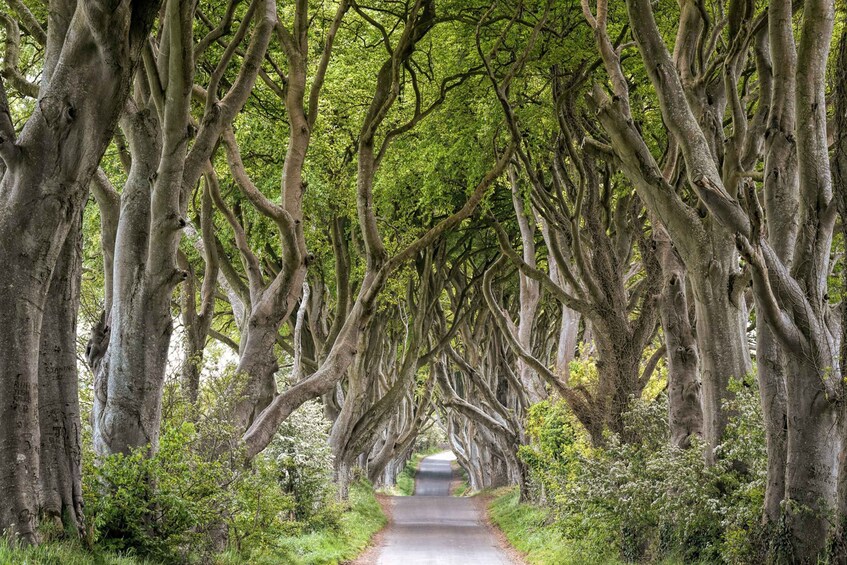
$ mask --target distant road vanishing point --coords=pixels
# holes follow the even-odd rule
[[[512,561],[501,548],[497,539],[485,525],[473,499],[449,496],[452,477],[451,461],[455,459],[453,453],[445,452],[423,459],[416,477],[415,495],[410,497],[394,497],[392,509],[393,515],[383,538],[383,544],[377,561],[377,565],[513,565]]]

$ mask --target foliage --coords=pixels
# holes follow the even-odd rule
[[[148,457],[145,449],[139,449],[127,454],[115,454],[101,459],[96,469],[87,474],[88,482],[86,507],[95,532],[95,539],[103,547],[110,550],[131,551],[163,561],[185,560],[191,554],[208,551],[210,543],[208,528],[218,523],[229,498],[220,488],[230,474],[219,462],[205,462],[190,446],[198,437],[192,423],[165,426],[157,452]]]
[[[87,519],[96,551],[111,555],[136,555],[159,562],[187,563],[217,560],[227,563],[332,563],[354,556],[386,520],[368,484],[356,484],[347,505],[337,502],[331,473],[332,459],[328,441],[329,425],[318,402],[307,402],[287,420],[268,449],[245,468],[236,448],[236,436],[225,416],[231,401],[224,392],[229,386],[237,387],[238,377],[228,370],[204,386],[200,405],[191,408],[172,386],[166,393],[164,426],[158,449],[153,455],[138,449],[127,455],[115,454],[95,462],[90,447],[90,438],[86,438],[85,494]]]
[[[520,503],[518,489],[508,489],[504,491],[495,491],[495,496],[490,505],[490,518],[505,534],[512,545],[526,555],[526,560],[533,565],[551,565],[565,563],[577,565],[587,565],[597,563],[611,564],[617,562],[616,556],[612,550],[599,554],[596,547],[585,547],[579,539],[570,539],[558,528],[551,524],[553,510],[545,506]]]
[[[332,483],[332,468],[333,462],[331,449],[327,441],[330,423],[324,416],[322,405],[314,400],[304,404],[282,425],[275,439],[265,452],[266,458],[271,461],[278,474],[281,486],[292,498],[293,504],[292,519],[322,525],[332,525],[332,515],[337,509],[331,502],[335,495]]]
[[[233,565],[243,563],[254,565],[268,565],[280,563],[299,565],[337,564],[353,558],[365,548],[373,535],[385,525],[386,519],[369,483],[361,481],[351,484],[348,505],[341,514],[336,527],[320,529],[305,533],[294,534],[277,538],[264,547],[256,547],[249,551],[238,552],[231,550],[217,557],[215,562],[221,565]]]
[[[757,539],[766,478],[766,452],[757,392],[751,381],[733,382],[734,397],[726,407],[733,415],[715,465],[703,465],[703,443],[695,439],[691,448],[684,450],[669,446],[667,423],[667,398],[663,395],[654,401],[636,400],[627,416],[627,426],[641,441],[626,444],[613,435],[602,448],[589,448],[562,402],[543,402],[532,408],[526,428],[531,442],[520,451],[551,510],[547,528],[599,558],[607,556],[610,548],[623,560],[656,562],[671,557],[691,561],[753,563],[760,557],[753,541]],[[508,509],[515,506],[506,499],[501,504],[503,520],[509,520]]]

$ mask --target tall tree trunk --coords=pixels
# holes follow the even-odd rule
[[[112,307],[106,318],[110,331],[106,356],[96,372],[93,437],[97,454],[126,453],[131,448],[157,444],[161,405],[159,395],[163,381],[172,325],[170,313],[170,299],[173,281],[162,291],[151,292],[146,271],[152,212],[151,205],[153,185],[149,180],[156,178],[161,149],[158,121],[151,109],[143,109],[125,117],[123,124],[133,156],[132,165],[121,198],[120,217],[116,236],[112,280]]]
[[[5,266],[0,273],[0,315],[13,331],[3,332],[0,342],[0,450],[5,455],[0,463],[0,489],[9,497],[0,510],[0,529],[19,536],[23,542],[37,542],[36,523],[38,500],[39,463],[38,380],[42,320],[52,273],[69,232],[87,196],[88,185],[107,146],[128,92],[130,81],[157,8],[157,2],[140,0],[124,4],[120,10],[112,10],[98,2],[79,2],[67,26],[51,26],[47,49],[50,66],[44,75],[38,103],[17,140],[10,121],[2,81],[0,87],[0,155],[6,167],[0,182],[0,258]],[[51,9],[68,11],[66,5],[57,4]]]
[[[779,1],[771,5],[768,21],[769,46],[766,52],[776,63],[769,65],[761,65],[759,72],[763,86],[772,78],[773,87],[770,98],[769,126],[765,140],[765,156],[764,209],[768,224],[768,240],[781,262],[790,267],[798,233],[798,177],[796,144],[794,139],[795,129],[796,52],[793,33],[791,3]],[[782,512],[781,505],[786,494],[787,436],[786,388],[788,364],[781,344],[768,323],[759,323],[757,330],[757,373],[767,444],[768,461],[767,478],[763,515],[766,524],[777,525]],[[756,309],[767,307],[759,301]],[[766,97],[769,92],[765,88],[761,94]]]
[[[39,358],[38,414],[40,427],[40,461],[41,519],[53,520],[71,537],[78,535],[83,525],[83,506],[81,480],[81,455],[79,389],[77,366],[77,312],[79,303],[81,274],[81,213],[78,213],[63,247],[52,277],[44,311]]]
[[[662,325],[666,346],[668,366],[669,425],[672,445],[682,448],[689,447],[691,436],[703,437],[703,419],[698,378],[697,350],[691,325],[685,289],[685,273],[684,266],[674,251],[670,240],[666,232],[658,222],[654,222],[653,227],[659,260],[662,267],[664,282],[660,305]]]
[[[721,442],[728,418],[722,404],[728,399],[728,384],[731,379],[741,379],[751,371],[751,361],[747,344],[746,330],[748,315],[742,298],[734,302],[731,295],[735,280],[740,276],[737,266],[738,259],[733,240],[729,232],[718,225],[711,229],[711,241],[716,253],[712,257],[704,258],[688,268],[695,308],[697,345],[700,358],[701,392],[703,419],[703,430],[707,448],[706,461],[714,460],[714,448]]]
[[[520,230],[523,260],[532,268],[536,268],[536,248],[534,238],[536,222],[535,215],[531,207],[526,205],[525,198],[529,198],[520,189],[517,165],[512,165],[509,169],[513,205]],[[532,351],[533,326],[540,301],[540,283],[519,271],[519,306],[517,330],[517,339],[521,346],[528,351]],[[526,392],[528,401],[533,405],[547,397],[543,381],[523,359],[518,358],[517,363],[518,376]]]

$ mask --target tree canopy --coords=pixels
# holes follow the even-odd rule
[[[50,524],[67,537],[94,540],[165,538],[175,531],[173,546],[135,548],[158,557],[190,554],[197,539],[218,550],[246,543],[245,507],[243,473],[253,473],[292,497],[291,520],[304,519],[355,489],[357,477],[392,486],[417,447],[436,430],[457,456],[473,490],[513,484],[523,498],[556,510],[562,525],[607,523],[617,558],[650,561],[670,555],[729,562],[844,562],[847,509],[847,416],[844,405],[847,359],[844,246],[847,229],[847,11],[835,0],[718,1],[386,0],[0,0],[0,317],[0,491],[0,528],[22,544],[40,544]],[[145,488],[134,494],[150,514],[128,516],[123,508],[92,502],[124,486],[123,463],[136,470]],[[175,478],[205,468],[215,507],[200,507],[158,468]],[[675,493],[700,513],[687,515],[665,501]],[[196,522],[168,513],[180,500]],[[608,493],[632,489],[629,508]]]

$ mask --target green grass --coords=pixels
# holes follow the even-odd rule
[[[19,548],[10,546],[6,541],[0,541],[0,565],[139,565],[152,564],[153,562],[142,560],[129,556],[87,550],[78,543],[66,542],[49,542],[36,547]]]
[[[551,523],[549,510],[531,504],[519,503],[519,492],[515,489],[501,490],[493,492],[494,496],[489,506],[491,520],[502,530],[511,544],[525,555],[527,562],[534,565],[559,565],[564,564],[577,565],[615,564],[620,563],[612,554],[598,554],[596,548],[588,547],[579,541],[566,539],[562,532]]]
[[[316,531],[300,535],[281,538],[275,541],[275,547],[263,549],[248,556],[228,552],[220,556],[215,562],[219,565],[274,565],[282,563],[293,565],[335,565],[355,558],[366,548],[372,536],[384,526],[387,520],[369,484],[362,482],[351,485],[349,496],[350,508],[341,518],[337,528]]]
[[[489,514],[492,522],[504,532],[510,544],[524,554],[527,562],[533,565],[624,565],[625,562],[620,560],[614,547],[600,547],[588,540],[567,538],[561,529],[554,523],[550,510],[534,504],[519,502],[519,491],[515,488],[497,490],[486,494],[494,495],[489,504]],[[681,565],[686,562],[682,559],[670,557],[658,561],[656,565]]]

